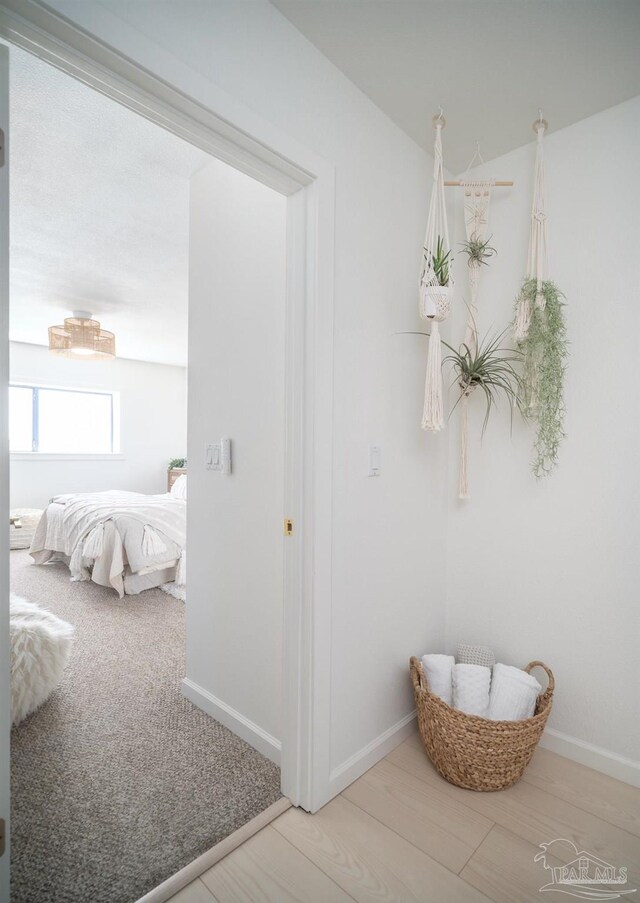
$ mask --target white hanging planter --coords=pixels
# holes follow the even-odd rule
[[[433,188],[430,201],[424,245],[424,255],[419,280],[419,312],[422,319],[430,321],[429,339],[422,424],[423,429],[436,433],[444,427],[443,390],[441,367],[441,344],[438,323],[446,319],[449,313],[453,283],[450,277],[451,249],[448,232],[447,215],[444,193],[444,173],[441,134],[445,120],[441,108],[439,114],[433,117],[433,124],[436,131],[434,151]],[[441,280],[447,280],[445,285],[440,284]]]
[[[540,478],[551,472],[557,462],[559,445],[563,438],[564,402],[563,398],[565,363],[568,354],[562,294],[549,278],[547,223],[545,208],[544,165],[544,136],[549,127],[540,110],[538,118],[532,125],[537,137],[533,197],[526,274],[517,299],[513,328],[514,336],[523,355],[524,372],[522,397],[527,416],[536,425],[535,454],[532,466],[535,477]]]
[[[449,315],[453,285],[429,285],[422,283],[420,287],[420,303],[419,310],[421,318],[425,320],[432,320],[443,321]]]

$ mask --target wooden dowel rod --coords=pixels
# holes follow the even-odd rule
[[[491,185],[498,187],[512,187],[515,183],[512,181],[494,181]],[[457,187],[465,185],[467,183],[460,181],[445,181],[444,185],[448,187]]]

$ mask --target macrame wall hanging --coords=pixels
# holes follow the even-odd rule
[[[465,248],[482,247],[487,237],[491,198],[495,179],[481,180],[470,179],[465,173],[465,178],[460,181],[464,191],[464,219],[467,242]],[[469,299],[467,325],[463,342],[474,351],[477,347],[478,294],[482,262],[479,256],[469,253],[468,264]],[[466,172],[468,173],[477,158],[480,163],[484,163],[478,147]]]
[[[563,429],[564,407],[563,393],[567,348],[563,295],[548,277],[548,251],[547,220],[545,208],[544,155],[543,137],[549,125],[540,115],[533,125],[537,138],[532,209],[526,273],[516,304],[513,331],[524,361],[522,409],[526,417],[536,424],[535,455],[532,467],[537,478],[548,474],[557,462],[559,447],[564,435]]]
[[[464,344],[474,356],[478,346],[478,295],[481,271],[483,261],[481,253],[476,253],[486,247],[491,195],[496,180],[474,180],[466,176],[462,181],[464,192],[464,217],[466,237],[466,249],[468,253],[468,269],[469,295],[468,316],[464,339]],[[460,402],[460,419],[461,423],[458,498],[465,499],[469,498],[468,475],[468,410],[470,397],[475,389],[474,385],[464,390]],[[468,174],[477,158],[480,163],[484,163],[478,145],[475,153],[467,169]]]
[[[478,338],[478,295],[482,268],[496,252],[490,245],[487,236],[492,193],[495,186],[511,186],[514,182],[491,179],[474,179],[468,175],[476,162],[484,164],[478,144],[476,151],[467,168],[465,175],[459,182],[445,182],[446,186],[459,186],[463,188],[465,234],[467,239],[463,244],[463,251],[467,254],[469,293],[468,313],[463,343],[457,361],[462,356],[470,364],[477,359],[479,343]],[[458,498],[465,499],[469,498],[468,470],[468,412],[470,399],[480,383],[472,380],[459,383],[460,393],[458,401],[461,423]]]
[[[424,246],[424,254],[419,283],[420,297],[420,314],[423,319],[430,321],[431,325],[428,350],[422,428],[434,432],[441,430],[444,426],[441,342],[438,324],[448,316],[453,288],[451,268],[451,254],[444,189],[444,175],[442,145],[442,130],[446,123],[441,107],[439,113],[432,118],[436,133],[434,149],[433,189],[431,195]]]

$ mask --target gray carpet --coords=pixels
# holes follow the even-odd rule
[[[131,903],[280,798],[279,768],[184,698],[179,686],[184,670],[184,604],[156,589],[120,601],[115,593],[89,583],[69,583],[69,571],[61,564],[34,566],[27,552],[11,552],[13,591],[71,622],[76,628],[74,651],[63,683],[50,699],[12,732],[12,903]]]

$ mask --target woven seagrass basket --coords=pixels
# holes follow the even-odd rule
[[[509,787],[520,779],[534,752],[551,710],[555,682],[551,670],[540,661],[531,662],[524,670],[529,673],[536,666],[543,668],[548,675],[548,687],[538,698],[534,715],[530,718],[518,721],[495,721],[466,714],[449,706],[441,699],[430,692],[420,659],[413,656],[410,660],[410,671],[414,689],[420,734],[427,754],[440,774],[452,784],[476,791],[494,791]]]

